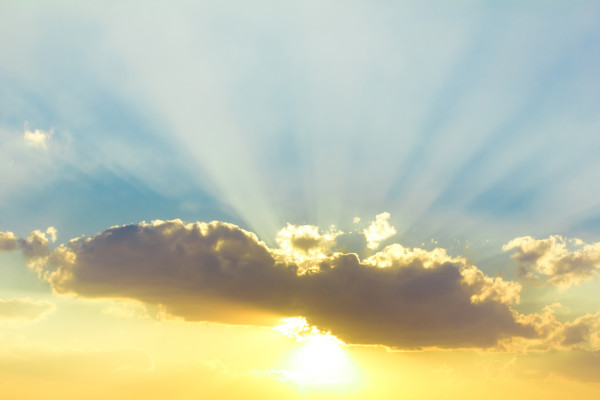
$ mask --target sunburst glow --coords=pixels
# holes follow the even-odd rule
[[[600,1],[410,1],[249,1],[178,0],[143,4],[138,1],[0,0],[0,38],[0,76],[0,400],[170,400],[487,399],[597,400],[600,387],[600,133]]]
[[[357,382],[359,375],[358,370],[351,358],[344,349],[345,344],[329,333],[323,333],[313,326],[309,326],[306,320],[301,317],[283,319],[284,324],[273,328],[290,337],[294,337],[299,344],[284,359],[282,365],[283,369],[278,370],[277,374],[284,380],[303,386],[346,386]]]

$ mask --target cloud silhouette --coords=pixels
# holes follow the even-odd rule
[[[426,346],[453,347],[491,347],[501,338],[514,335],[529,337],[536,335],[533,324],[520,322],[509,304],[518,301],[519,284],[489,277],[461,258],[452,258],[443,250],[408,249],[396,244],[362,261],[356,254],[335,252],[314,257],[310,269],[301,268],[283,249],[270,249],[253,234],[231,224],[216,221],[190,223],[174,220],[113,227],[91,237],[74,239],[60,246],[33,266],[57,293],[71,293],[86,297],[129,298],[163,306],[170,314],[190,320],[204,320],[234,323],[256,323],[256,315],[302,316],[322,330],[328,330],[347,343],[384,345],[402,348],[418,348]],[[303,238],[302,245],[310,250],[319,245],[306,245]]]

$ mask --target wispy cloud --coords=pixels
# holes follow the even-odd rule
[[[5,320],[17,320],[34,321],[55,311],[56,306],[52,303],[47,301],[36,301],[29,298],[14,298],[12,299],[0,299],[0,321]]]

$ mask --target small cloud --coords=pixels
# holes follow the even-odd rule
[[[547,283],[565,288],[597,276],[600,270],[600,242],[589,244],[584,243],[581,239],[572,239],[568,241],[559,235],[552,235],[545,239],[535,239],[530,236],[515,238],[501,248],[505,251],[514,250],[512,257],[518,264],[521,277],[533,279],[545,278]]]
[[[26,144],[33,147],[46,148],[46,142],[54,132],[53,128],[48,132],[39,129],[35,129],[34,131],[29,130],[27,123],[25,126],[24,137]]]
[[[45,232],[37,230],[31,232],[27,239],[18,237],[15,236],[13,232],[0,232],[0,251],[12,251],[17,249],[21,250],[25,258],[29,260],[38,257],[42,257],[49,254],[48,241],[56,242],[57,234],[57,230],[53,227],[48,227]]]
[[[18,240],[14,234],[14,233],[9,231],[7,232],[0,232],[0,251],[11,251],[16,249],[18,244]]]
[[[363,233],[367,241],[367,247],[370,249],[375,249],[379,246],[380,242],[396,234],[397,232],[395,228],[389,224],[390,215],[387,211],[377,215],[375,220],[363,231]]]
[[[360,217],[354,217],[353,219],[353,223],[356,224],[358,224],[360,221]]]
[[[47,228],[46,233],[49,237],[52,242],[55,242],[57,238],[57,229],[51,226]]]
[[[56,307],[54,304],[47,301],[35,301],[28,298],[21,298],[19,299],[0,299],[0,320],[19,320],[34,321],[39,319],[48,314],[52,313]]]

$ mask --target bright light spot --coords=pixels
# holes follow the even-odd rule
[[[304,318],[285,318],[283,324],[274,328],[286,336],[294,337],[299,344],[284,359],[282,369],[269,371],[280,380],[292,382],[301,386],[325,386],[329,387],[338,386],[346,386],[358,378],[358,371],[352,360],[344,349],[344,343],[329,333],[322,333],[315,327],[309,326]]]
[[[297,341],[301,341],[305,336],[311,333],[315,334],[319,332],[318,331],[315,326],[311,328],[308,324],[305,318],[301,317],[295,317],[291,318],[285,318],[281,320],[285,323],[272,328],[289,337],[295,337]]]
[[[396,234],[397,232],[395,228],[389,222],[390,218],[390,214],[387,212],[383,212],[383,213],[376,215],[376,219],[365,229],[362,231],[367,241],[367,247],[370,249],[375,249],[379,246],[380,242]]]
[[[315,269],[317,264],[331,254],[332,248],[336,243],[336,238],[344,233],[339,231],[332,225],[328,231],[320,232],[318,226],[308,225],[303,225],[297,226],[288,223],[287,226],[280,230],[277,234],[276,239],[279,249],[274,250],[277,257],[284,262],[292,262],[296,264],[301,272],[305,273]]]
[[[46,142],[54,132],[53,130],[46,132],[42,130],[37,129],[33,131],[29,130],[26,124],[24,135],[25,143],[30,146],[35,147],[46,148]]]

